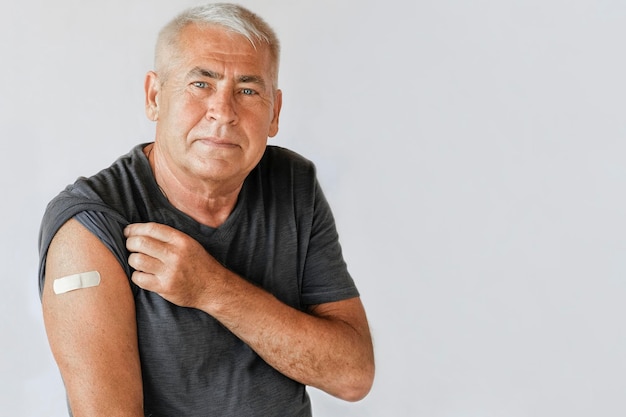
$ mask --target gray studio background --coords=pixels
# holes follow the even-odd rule
[[[272,142],[299,151],[314,161],[336,217],[346,257],[368,311],[377,352],[377,377],[371,394],[359,403],[349,405],[311,389],[316,417],[357,416],[492,417],[626,416],[626,333],[625,329],[626,261],[626,141],[626,2],[614,0],[512,0],[490,1],[249,0],[240,2],[263,15],[276,29],[284,44],[280,83],[285,94],[280,133]],[[45,204],[76,176],[93,174],[138,143],[152,140],[153,125],[143,115],[143,75],[150,69],[155,32],[180,9],[198,2],[157,0],[57,1],[3,1],[0,7],[0,181],[1,196],[0,416],[65,417],[64,389],[45,337],[37,290],[37,234]]]

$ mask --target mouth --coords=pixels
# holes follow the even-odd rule
[[[233,141],[226,138],[212,137],[204,137],[196,140],[205,146],[216,148],[230,149],[239,147],[239,145]]]

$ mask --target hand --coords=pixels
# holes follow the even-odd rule
[[[218,288],[227,270],[212,257],[196,240],[172,227],[156,223],[137,223],[126,226],[124,233],[127,239],[126,246],[131,253],[129,257],[129,265],[135,269],[132,276],[132,281],[143,289],[157,293],[174,304],[187,307],[199,307],[207,297],[210,297],[214,288]]]

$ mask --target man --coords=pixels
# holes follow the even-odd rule
[[[365,312],[341,254],[333,217],[317,181],[313,165],[297,154],[266,143],[277,133],[282,93],[277,87],[279,48],[275,34],[260,17],[237,5],[217,4],[188,9],[160,31],[154,69],[146,75],[146,115],[157,123],[155,142],[141,145],[92,178],[80,178],[50,203],[43,218],[40,239],[40,286],[44,319],[50,345],[66,388],[70,413],[76,416],[311,416],[311,406],[304,387],[309,384],[347,401],[358,401],[370,391],[374,372],[373,350]]]

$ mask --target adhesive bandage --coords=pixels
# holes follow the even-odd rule
[[[53,289],[55,294],[60,294],[79,289],[97,286],[100,284],[100,274],[96,271],[91,271],[89,272],[81,273],[55,279],[53,283]]]

